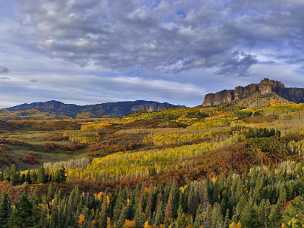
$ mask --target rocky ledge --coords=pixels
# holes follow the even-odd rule
[[[256,84],[250,84],[244,87],[240,86],[237,87],[233,90],[225,90],[215,93],[210,93],[206,95],[202,106],[213,106],[227,104],[231,104],[254,95],[267,95],[273,93],[289,101],[299,103],[304,103],[304,88],[287,88],[282,82],[268,79],[269,78],[264,78],[260,83]]]

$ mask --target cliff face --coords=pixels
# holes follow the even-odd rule
[[[256,84],[251,84],[244,87],[240,86],[237,87],[233,90],[225,90],[215,93],[211,93],[206,95],[203,103],[204,106],[211,106],[234,103],[238,101],[249,97],[255,95],[265,95],[273,93],[289,101],[293,102],[300,103],[304,102],[304,88],[286,88],[280,81],[276,81],[268,79],[263,79],[260,83]]]

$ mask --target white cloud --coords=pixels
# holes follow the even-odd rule
[[[18,10],[14,16],[2,18],[0,8],[0,66],[1,78],[0,97],[7,99],[11,94],[12,102],[23,100],[56,99],[87,103],[132,99],[143,99],[169,101],[174,103],[197,104],[201,103],[201,95],[206,91],[229,88],[236,85],[256,81],[266,76],[282,80],[291,84],[302,83],[304,38],[304,2],[300,0],[186,0],[132,0],[128,1],[108,0],[26,0],[16,2]],[[12,4],[13,0],[0,3],[0,6]],[[6,100],[1,102],[10,103]]]
[[[12,96],[12,103],[20,96],[21,103],[34,101],[56,99],[64,102],[81,104],[94,103],[100,103],[112,101],[133,100],[141,99],[148,100],[154,100],[174,103],[183,104],[192,99],[200,100],[204,90],[190,83],[182,83],[163,80],[146,79],[138,77],[121,76],[109,77],[105,76],[85,75],[58,74],[52,73],[42,75],[35,73],[10,73],[5,80],[1,80],[0,87],[0,97],[7,97]],[[0,101],[0,106],[4,106],[8,101]]]
[[[20,3],[30,19],[30,24],[36,31],[37,36],[36,43],[45,51],[57,57],[83,65],[90,63],[103,68],[118,69],[126,69],[132,66],[138,66],[144,69],[178,72],[194,68],[219,67],[218,73],[225,71],[230,63],[229,73],[244,73],[256,61],[234,62],[233,53],[242,52],[246,49],[255,52],[265,48],[280,49],[284,44],[288,43],[289,48],[295,50],[294,57],[298,59],[300,52],[299,47],[303,51],[303,15],[304,5],[301,1],[293,0],[274,0],[266,1],[258,0],[254,1],[244,0],[231,1],[217,0],[199,0],[179,1],[165,0],[149,2],[139,0],[121,1],[106,0],[104,1],[94,0],[70,1],[52,0],[26,0],[26,3]],[[242,64],[242,71],[238,70]]]

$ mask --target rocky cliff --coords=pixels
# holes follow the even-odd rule
[[[226,104],[230,104],[235,103],[243,99],[256,95],[260,95],[262,96],[270,94],[275,94],[289,101],[299,103],[304,103],[304,88],[287,88],[282,82],[271,80],[266,78],[257,84],[250,84],[244,87],[240,86],[237,87],[233,90],[225,90],[215,93],[211,93],[206,95],[203,103],[204,106],[212,106]]]

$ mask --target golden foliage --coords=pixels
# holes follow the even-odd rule
[[[125,220],[124,225],[125,228],[131,228],[135,227],[135,221],[133,220],[127,220],[129,219]]]
[[[225,146],[233,144],[239,141],[239,136],[235,135],[219,142],[206,142],[198,144],[188,145],[172,148],[153,150],[142,151],[131,153],[126,153],[120,152],[100,158],[94,159],[91,164],[84,169],[67,169],[68,178],[75,179],[81,179],[93,181],[102,180],[110,181],[112,179],[118,180],[122,177],[146,177],[164,172],[170,171],[172,168],[176,168],[177,166],[181,166],[186,159],[198,156],[210,151],[218,149]]]
[[[238,223],[232,222],[233,223],[229,224],[229,228],[241,228],[241,224],[239,221]]]
[[[85,223],[85,219],[86,219],[84,214],[80,214],[78,218],[78,223],[79,225],[83,225]]]
[[[153,226],[148,223],[150,222],[146,221],[144,224],[144,228],[153,228]]]

